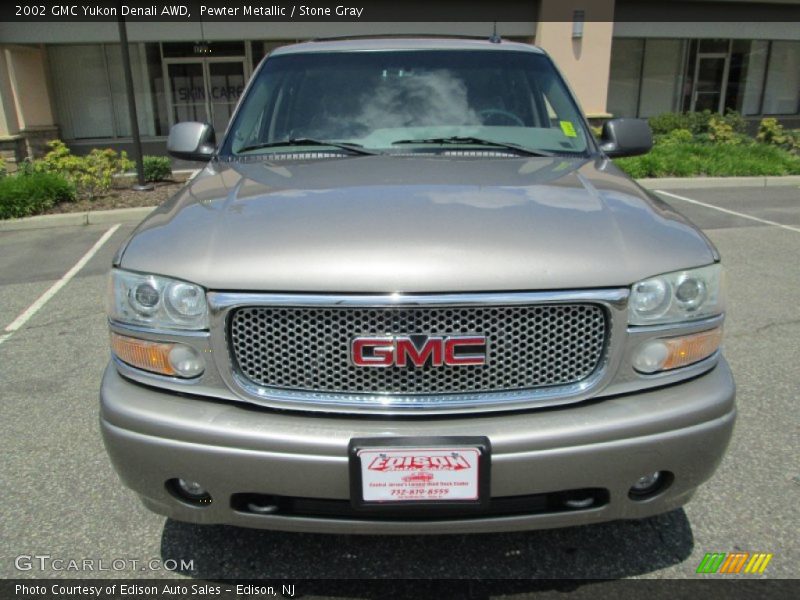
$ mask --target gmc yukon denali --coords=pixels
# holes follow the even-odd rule
[[[303,43],[277,49],[260,64],[220,140],[206,123],[182,122],[172,128],[167,147],[175,157],[207,163],[182,190],[143,221],[114,257],[108,294],[111,358],[100,389],[102,433],[114,468],[149,509],[178,520],[294,531],[391,534],[503,531],[555,527],[648,516],[681,507],[715,470],[729,442],[735,418],[734,381],[720,350],[724,312],[724,278],[717,250],[696,227],[621,173],[610,158],[645,153],[653,142],[646,122],[630,119],[608,120],[596,141],[570,90],[546,53],[533,46],[496,40],[351,39]]]

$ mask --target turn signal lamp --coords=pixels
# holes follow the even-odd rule
[[[704,332],[682,336],[649,340],[640,347],[633,358],[633,365],[636,370],[645,373],[652,373],[670,370],[690,365],[709,357],[718,350],[722,339],[722,328],[718,327]]]
[[[115,356],[125,363],[137,368],[162,375],[189,378],[199,376],[204,370],[204,360],[195,349],[184,344],[154,342],[111,333],[111,347]]]

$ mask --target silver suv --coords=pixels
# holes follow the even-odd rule
[[[735,422],[734,381],[720,350],[724,313],[723,274],[716,249],[696,227],[626,177],[609,158],[647,152],[653,140],[645,122],[628,119],[606,121],[599,143],[548,55],[533,46],[502,41],[374,39],[305,43],[278,49],[260,64],[219,144],[208,124],[180,123],[169,134],[170,153],[208,164],[181,192],[150,215],[116,254],[110,278],[109,303],[112,357],[101,386],[101,425],[108,453],[122,480],[154,511],[179,520],[297,531],[361,533],[483,532],[543,528],[647,516],[681,507],[714,471],[723,456]]]

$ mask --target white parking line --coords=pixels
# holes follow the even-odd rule
[[[800,228],[787,225],[731,210],[723,208],[710,204],[661,190],[653,190],[657,193],[661,194],[690,203],[701,206],[746,219],[800,233]]]
[[[4,334],[0,336],[0,345],[8,339],[19,329],[79,272],[110,238],[117,230],[121,224],[116,224],[104,233],[102,237],[80,258],[81,259],[11,323],[4,330]]]

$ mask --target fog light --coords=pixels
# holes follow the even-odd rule
[[[179,478],[177,481],[178,485],[183,492],[188,495],[194,497],[201,497],[207,495],[207,491],[198,483],[193,481],[189,481]]]
[[[204,361],[201,355],[192,347],[180,344],[176,344],[169,352],[168,359],[170,365],[179,376],[187,378],[198,377],[204,370]]]
[[[178,478],[170,481],[174,482],[174,490],[179,497],[190,502],[198,504],[210,504],[212,500],[211,496],[207,490],[201,486],[198,482]]]
[[[661,472],[655,472],[650,474],[640,477],[631,488],[633,492],[642,494],[650,491],[656,487],[661,478]]]
[[[633,366],[637,371],[645,373],[653,373],[662,370],[668,358],[669,352],[666,344],[661,340],[651,340],[642,345],[635,354],[633,360]]]

